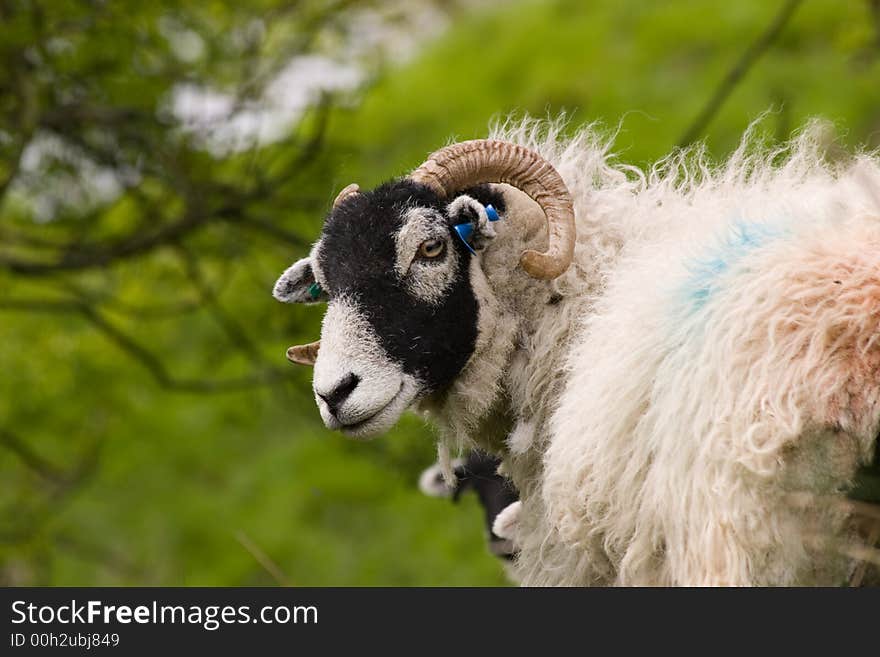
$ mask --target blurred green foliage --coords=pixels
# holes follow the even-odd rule
[[[439,38],[425,36],[417,56],[403,63],[388,62],[380,53],[360,55],[366,81],[359,90],[320,95],[279,141],[218,153],[173,117],[168,106],[178,84],[189,83],[223,90],[248,107],[292,59],[312,54],[335,57],[359,38],[358,15],[382,3],[256,0],[201,3],[0,0],[0,545],[0,582],[10,584],[246,585],[275,583],[260,561],[264,553],[294,585],[477,585],[505,583],[501,567],[485,550],[481,514],[472,495],[457,506],[423,497],[415,487],[418,472],[434,460],[430,430],[413,416],[372,444],[355,443],[324,430],[311,400],[308,371],[286,366],[284,348],[317,336],[321,311],[277,305],[268,294],[278,273],[306,252],[336,191],[353,180],[365,186],[404,172],[448,139],[482,136],[490,121],[516,111],[551,116],[567,110],[572,128],[593,120],[620,131],[616,145],[622,159],[639,165],[655,160],[675,146],[730,68],[773,19],[778,3],[683,0],[655,3],[626,0],[495,3],[415,3],[448,18],[451,27]],[[785,138],[808,117],[820,115],[836,122],[844,145],[880,145],[880,10],[876,1],[807,0],[735,88],[705,132],[709,147],[718,157],[732,149],[746,125],[769,108],[762,125],[771,139]],[[112,194],[82,194],[83,160],[115,173]],[[63,143],[64,151],[35,168],[33,142]]]

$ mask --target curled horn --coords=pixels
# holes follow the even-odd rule
[[[450,145],[435,152],[409,176],[414,181],[428,186],[445,198],[458,190],[484,183],[507,183],[523,191],[539,204],[546,216],[549,238],[547,251],[543,253],[533,250],[523,251],[520,260],[523,269],[534,278],[551,280],[565,272],[573,260],[576,232],[572,197],[560,175],[550,163],[538,154],[522,146],[497,140],[473,140]]]
[[[292,346],[287,351],[287,359],[292,362],[300,365],[313,366],[316,360],[320,346],[320,340],[309,344]]]
[[[360,192],[360,187],[355,183],[353,183],[348,185],[339,192],[335,199],[333,203],[333,208],[336,208],[344,201],[349,197]]]

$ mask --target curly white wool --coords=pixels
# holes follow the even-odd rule
[[[554,283],[536,282],[508,265],[525,243],[540,241],[540,216],[514,189],[505,191],[512,226],[499,226],[499,236],[471,268],[481,309],[479,347],[442,408],[426,409],[438,419],[446,444],[462,437],[505,454],[505,465],[520,490],[518,577],[526,584],[839,584],[849,564],[832,547],[844,538],[844,515],[833,502],[872,450],[880,418],[880,163],[868,153],[835,165],[823,157],[824,126],[813,123],[784,150],[761,150],[750,135],[724,164],[712,168],[700,149],[674,154],[647,172],[614,163],[609,144],[591,126],[564,140],[560,124],[527,120],[499,125],[491,136],[534,148],[556,166],[574,195],[578,226],[576,263]],[[791,498],[806,492],[816,504],[792,505]],[[499,432],[513,435],[513,444],[502,444]]]

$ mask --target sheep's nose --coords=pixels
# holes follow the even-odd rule
[[[341,406],[358,385],[360,381],[359,377],[353,373],[349,373],[339,381],[333,389],[327,393],[317,392],[318,396],[325,402],[330,412],[335,416],[339,407]]]

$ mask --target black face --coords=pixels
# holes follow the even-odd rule
[[[470,220],[470,217],[448,217],[446,203],[427,187],[405,179],[384,184],[373,191],[352,195],[331,212],[324,225],[318,264],[330,299],[342,295],[354,300],[373,328],[388,356],[402,366],[405,372],[418,377],[432,393],[446,388],[461,370],[473,352],[477,333],[478,305],[472,290],[468,265],[472,256],[451,226]],[[444,226],[447,243],[442,258],[458,259],[455,277],[441,296],[432,303],[410,292],[403,277],[395,269],[397,254],[395,236],[403,225],[405,213],[414,206],[433,209]],[[483,204],[490,204],[503,213],[503,198],[486,185],[463,191]]]

